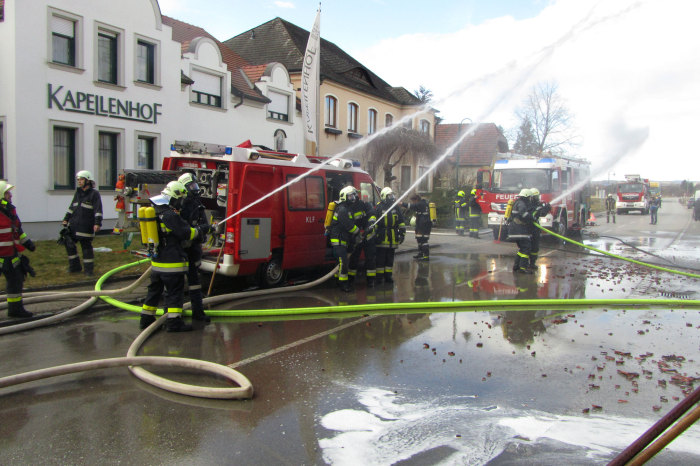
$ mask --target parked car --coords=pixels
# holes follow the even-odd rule
[[[688,199],[687,204],[687,208],[689,209],[694,209],[695,199],[691,197],[691,198]]]

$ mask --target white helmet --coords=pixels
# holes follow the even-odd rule
[[[166,186],[161,193],[162,195],[166,196],[170,199],[179,199],[186,195],[186,189],[184,185],[179,181],[170,181]]]
[[[344,202],[348,201],[352,202],[358,199],[356,187],[355,189],[353,186],[347,186],[340,190],[339,197],[339,201]]]
[[[380,193],[380,198],[383,202],[388,196],[392,196],[394,195],[393,191],[390,187],[386,187],[382,189]]]
[[[4,198],[5,193],[10,190],[14,188],[14,185],[13,185],[8,182],[4,180],[0,180],[0,199]]]
[[[90,171],[86,170],[82,170],[76,173],[76,179],[80,178],[84,178],[89,181],[94,181],[93,177]]]
[[[530,191],[530,196],[538,196],[540,195],[540,191],[536,188],[531,188]]]
[[[199,187],[194,176],[191,172],[186,172],[180,176],[177,181],[183,184],[187,189],[189,191],[193,193],[199,193]]]
[[[530,197],[531,195],[531,190],[527,188],[522,188],[519,194],[519,197]]]

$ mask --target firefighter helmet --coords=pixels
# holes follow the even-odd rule
[[[530,197],[531,195],[531,190],[527,188],[522,188],[519,194],[519,197]]]
[[[339,197],[339,202],[345,202],[347,201],[352,202],[357,199],[357,190],[352,186],[347,186],[340,190]]]
[[[459,197],[463,197],[465,196],[465,192],[461,190],[457,193],[458,198]]]
[[[531,188],[530,191],[530,196],[533,197],[539,198],[540,194],[540,191],[537,189],[539,188]]]
[[[476,195],[477,193],[476,188],[475,188],[471,190],[471,195]]]
[[[388,196],[392,196],[394,195],[393,190],[389,187],[384,187],[380,193],[380,197],[382,201],[386,200]]]
[[[14,185],[13,185],[8,182],[4,180],[0,180],[0,199],[4,198],[5,193],[9,191],[14,188]]]
[[[94,181],[94,179],[90,171],[86,170],[82,170],[76,173],[76,179],[80,178],[84,178],[88,181]]]
[[[166,186],[161,193],[162,195],[166,196],[170,199],[179,199],[183,197],[186,193],[186,189],[184,185],[179,181],[170,181]]]
[[[180,176],[177,181],[183,184],[189,192],[195,193],[195,194],[199,192],[199,187],[194,176],[191,172],[186,172]]]

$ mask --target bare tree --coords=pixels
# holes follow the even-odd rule
[[[401,126],[397,126],[389,131],[372,139],[369,143],[353,151],[353,155],[363,161],[362,165],[376,181],[377,175],[381,174],[384,186],[391,186],[391,182],[397,178],[392,173],[394,167],[410,157],[422,158],[426,160],[432,160],[437,153],[437,147],[427,134]]]
[[[544,82],[536,85],[523,103],[521,108],[516,111],[516,115],[521,122],[518,137],[523,136],[525,140],[529,139],[528,135],[520,134],[524,126],[527,126],[526,120],[529,122],[534,139],[533,146],[527,145],[536,156],[548,151],[554,153],[563,154],[577,146],[578,137],[573,126],[573,118],[563,99],[558,92],[558,85],[553,82]]]
[[[424,86],[420,84],[419,89],[418,89],[414,91],[414,95],[423,103],[425,104],[429,103],[432,99],[433,95],[432,91],[428,89]]]

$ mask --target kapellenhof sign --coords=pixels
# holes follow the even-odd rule
[[[163,114],[158,110],[163,106],[158,103],[148,104],[83,92],[74,92],[64,89],[62,85],[55,88],[49,82],[48,87],[48,108],[54,108],[54,106],[60,110],[135,121],[156,124],[158,116]]]

